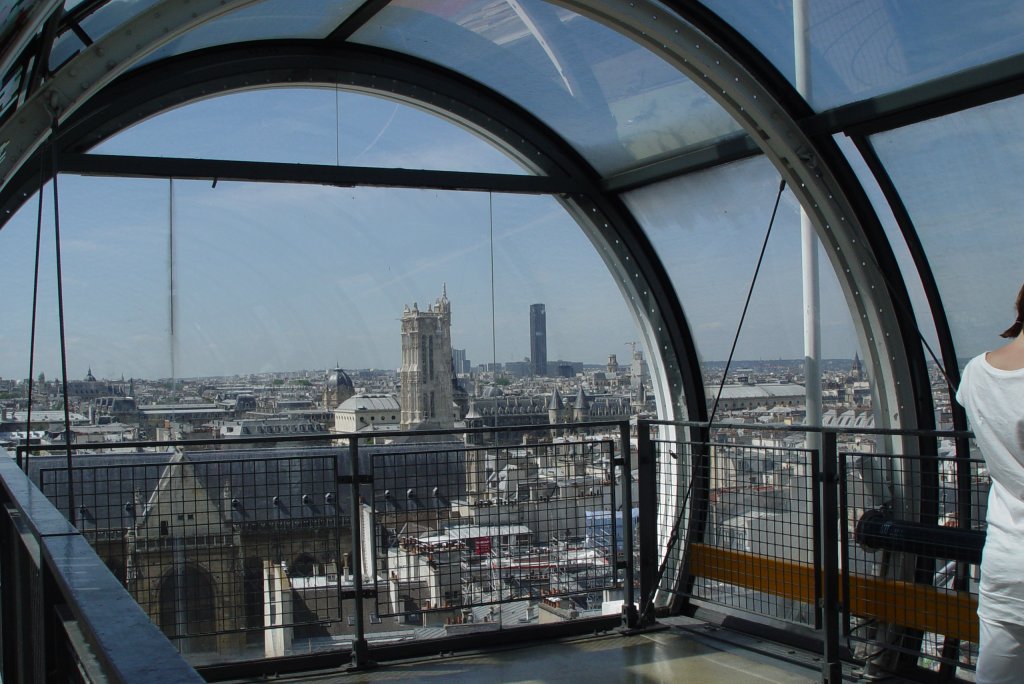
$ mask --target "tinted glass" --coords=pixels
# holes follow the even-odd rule
[[[807,38],[811,67],[811,104],[815,109],[822,110],[904,88],[1016,54],[1024,47],[1024,4],[1007,0],[979,0],[971,3],[954,0],[863,0],[853,3],[843,0],[808,0]],[[706,4],[753,43],[791,82],[795,83],[793,5],[790,0],[704,0]]]
[[[427,0],[404,0],[391,4],[352,37],[356,41],[411,54],[461,72],[519,103],[565,137],[602,173],[609,174],[696,146],[701,146],[739,129],[737,124],[699,88],[659,58],[619,34],[591,20],[537,0],[510,3],[496,0],[465,2],[435,2]]]
[[[779,185],[779,176],[768,160],[756,158],[651,186],[625,195],[625,200],[640,220],[667,270],[695,336],[702,359],[706,364],[720,364],[728,358],[768,226]],[[803,345],[800,224],[797,200],[786,190],[774,224],[743,327],[738,335],[732,378],[748,361],[785,360],[793,372],[802,373]],[[846,371],[858,350],[849,312],[828,260],[820,253],[822,359],[843,359]]]
[[[1024,99],[1018,97],[871,137],[873,143],[903,199],[928,254],[951,325],[959,357],[966,358],[1000,345],[999,335],[1014,319],[1013,303],[1022,281],[1020,259],[1024,251],[1024,235],[1018,218],[1024,213],[1024,200],[1019,181],[1024,175],[1024,159],[1019,153],[1019,123],[1024,112]]]
[[[907,289],[917,324],[922,337],[924,356],[928,365],[934,403],[939,411],[939,422],[946,421],[940,428],[952,428],[948,408],[953,398],[946,378],[940,367],[946,361],[942,358],[931,310],[922,284],[908,246],[898,226],[889,204],[859,151],[850,139],[844,136],[835,136],[835,141],[844,152],[876,211],[899,266],[899,275]],[[887,272],[886,277],[895,278],[897,274]]]
[[[359,0],[330,1],[326,0],[267,0],[241,8],[205,23],[175,39],[148,57],[143,63],[212,46],[262,39],[315,39],[324,38],[356,8],[361,4]]]
[[[478,137],[442,119],[409,106],[376,97],[324,88],[280,88],[239,93],[198,102],[164,113],[123,132],[94,149],[98,152],[112,154],[126,153],[144,147],[149,155],[298,163],[518,173],[524,171],[501,152]]]

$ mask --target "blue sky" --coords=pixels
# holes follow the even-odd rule
[[[487,193],[235,183],[175,182],[160,181],[62,176],[59,180],[70,376],[81,377],[90,366],[101,377],[170,377],[182,377],[324,367],[339,363],[346,368],[396,368],[400,358],[399,318],[404,304],[433,302],[446,282],[453,309],[453,343],[478,364],[491,358],[490,213]],[[484,142],[447,122],[404,105],[369,96],[324,89],[274,89],[212,99],[174,110],[130,129],[98,148],[103,152],[450,169],[518,173],[522,170]],[[551,197],[493,195],[496,352],[498,361],[523,360],[529,353],[528,308],[537,301],[548,306],[548,357],[601,363],[613,352],[623,361],[638,332],[611,276],[575,222]],[[779,177],[765,160],[753,160],[655,187],[629,197],[649,206],[644,218],[693,324],[704,360],[726,358],[774,200]],[[802,356],[798,223],[795,199],[786,193],[737,354],[738,358],[797,358]],[[25,377],[28,365],[28,336],[36,206],[33,200],[0,234],[6,264],[0,275],[7,321],[0,335],[0,377]],[[51,213],[47,196],[37,367],[51,376],[58,372]],[[826,260],[822,260],[824,357],[852,357],[855,350],[848,313]],[[169,222],[173,205],[175,337],[170,336]]]
[[[170,183],[157,180],[123,180],[62,176],[59,181],[70,375],[78,378],[89,366],[99,376],[169,377],[172,353],[177,376],[315,368],[339,363],[347,368],[398,367],[400,350],[399,319],[404,304],[426,305],[438,297],[445,282],[453,307],[453,345],[466,348],[474,363],[491,360],[489,197],[480,193],[307,186],[185,181],[174,182],[175,340],[170,337],[168,239]],[[375,98],[316,89],[240,94],[176,110],[143,124],[98,148],[105,152],[333,163],[339,156],[344,164],[521,172],[518,167],[477,138],[431,115]],[[520,360],[528,354],[528,308],[534,301],[547,303],[549,357],[603,362],[609,353],[625,354],[625,342],[637,339],[631,318],[605,268],[585,237],[556,201],[549,197],[494,195],[493,204],[497,360]],[[10,265],[0,277],[10,305],[0,368],[3,377],[24,377],[27,367],[35,203],[31,202],[0,235]],[[49,374],[57,373],[52,216],[47,206],[38,366]],[[345,132],[339,141],[332,135],[338,112]]]

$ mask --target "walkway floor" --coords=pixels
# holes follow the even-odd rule
[[[638,684],[657,684],[671,682],[742,684],[752,683],[803,684],[821,681],[820,662],[816,655],[733,634],[716,634],[717,628],[704,625],[677,625],[666,630],[626,636],[610,633],[574,639],[535,643],[472,653],[388,663],[376,669],[352,673],[332,672],[311,672],[276,678],[279,682],[291,681],[357,684],[381,682],[456,684],[472,682],[533,684],[550,683],[597,684],[607,682]],[[856,673],[848,670],[845,679],[857,682]],[[891,684],[904,680],[886,679]]]

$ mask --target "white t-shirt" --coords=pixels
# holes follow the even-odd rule
[[[992,488],[988,498],[987,537],[983,554],[978,615],[986,619],[1024,624],[1024,369],[1008,371],[990,366],[983,353],[971,360],[965,367],[956,397],[966,410],[978,446],[985,460],[992,482]]]

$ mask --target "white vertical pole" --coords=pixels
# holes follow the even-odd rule
[[[820,331],[820,303],[819,286],[818,243],[809,215],[801,208],[802,284],[803,304],[806,407],[806,424],[810,426],[820,426],[822,421],[822,401],[820,355],[821,338]],[[799,93],[806,99],[810,99],[811,83],[810,66],[808,56],[808,0],[793,0],[794,51],[796,86]],[[820,434],[808,433],[806,448],[821,448]]]

